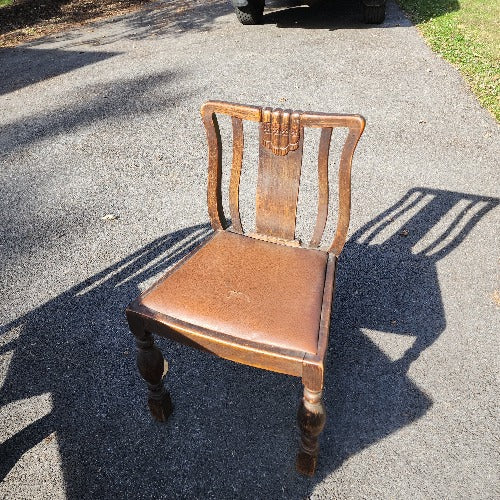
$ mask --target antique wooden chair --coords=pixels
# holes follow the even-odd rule
[[[148,385],[148,404],[153,417],[159,421],[166,421],[172,410],[171,398],[162,384],[167,365],[151,337],[154,333],[237,362],[302,378],[304,389],[297,416],[302,437],[296,463],[298,472],[314,475],[318,453],[318,438],[325,424],[325,412],[322,402],[324,363],[327,345],[337,259],[345,242],[350,216],[350,180],[352,156],[366,123],[362,116],[298,112],[211,101],[202,106],[201,112],[207,135],[209,152],[208,207],[213,233],[127,308],[127,318],[138,347],[137,367]],[[295,239],[296,211],[301,170],[304,135],[304,127],[321,128],[318,162],[318,214],[311,242],[307,246]],[[243,230],[239,210],[239,188],[244,144],[242,119],[259,123],[259,157],[255,217],[255,232],[246,235]],[[319,248],[328,215],[328,161],[332,129],[345,126],[348,130],[339,165],[339,208],[336,232],[331,247]],[[233,154],[229,191],[231,227],[227,223],[223,213],[221,188],[222,170],[220,133],[216,113],[232,116]]]

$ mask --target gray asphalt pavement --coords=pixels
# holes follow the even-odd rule
[[[358,6],[345,0],[322,12],[286,3],[267,11],[263,27],[241,27],[225,2],[173,0],[148,9],[0,52],[0,281],[0,498],[66,498],[361,499],[498,498],[500,493],[498,452],[499,294],[498,271],[499,129],[493,118],[482,109],[455,69],[433,53],[392,1],[382,26],[361,25]],[[300,380],[230,363],[164,340],[159,344],[171,366],[167,381],[176,409],[167,425],[152,423],[145,404],[145,388],[135,369],[134,345],[123,315],[126,304],[209,231],[205,195],[207,153],[198,108],[211,98],[261,105],[365,115],[368,123],[354,159],[351,236],[340,261],[327,367],[325,401],[328,417],[317,474],[312,480],[297,475],[293,469],[297,438],[295,415],[301,391]],[[311,132],[299,207],[299,229],[304,236],[311,233],[315,206],[314,165],[318,136]],[[250,138],[242,184],[250,188],[255,180],[255,134]],[[247,194],[244,221],[251,225],[252,194]],[[223,120],[223,138],[229,135],[229,124]]]

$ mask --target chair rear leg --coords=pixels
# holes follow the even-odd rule
[[[138,350],[137,355],[137,364],[139,371],[143,378],[147,382],[148,390],[148,405],[151,413],[154,419],[160,422],[166,421],[171,414],[173,410],[170,394],[165,389],[163,383],[163,379],[168,366],[161,352],[155,344],[151,333],[148,332],[134,333]]]
[[[296,461],[296,468],[298,472],[310,476],[314,475],[316,467],[319,449],[319,437],[325,425],[326,419],[326,414],[322,399],[322,395],[323,391],[311,391],[304,386],[304,393],[298,411],[298,422],[301,435],[300,440],[299,450]]]

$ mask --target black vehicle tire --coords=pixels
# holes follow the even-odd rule
[[[260,0],[248,0],[248,5],[244,7],[235,7],[236,16],[240,23],[244,25],[254,25],[261,24],[263,19],[263,14],[265,2]]]
[[[381,5],[369,5],[363,4],[363,14],[364,22],[368,24],[381,24],[385,19],[385,15],[386,7],[385,2]]]

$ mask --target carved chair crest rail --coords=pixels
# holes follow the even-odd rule
[[[304,390],[298,413],[301,436],[296,465],[300,473],[314,475],[318,454],[318,438],[324,426],[326,417],[322,401],[324,364],[327,347],[337,259],[345,243],[349,223],[352,156],[366,124],[362,116],[304,112],[256,107],[211,100],[203,105],[201,111],[208,142],[208,211],[214,232],[151,287],[129,305],[126,312],[130,328],[136,339],[138,369],[148,385],[148,405],[155,420],[165,421],[172,411],[171,399],[163,384],[167,364],[152,338],[153,333],[237,362],[302,378]],[[318,211],[311,241],[307,246],[295,239],[296,213],[301,171],[305,127],[321,128],[318,158]],[[243,119],[259,123],[259,150],[254,233],[244,233],[240,218],[239,194],[244,144]],[[319,248],[327,220],[329,195],[328,170],[330,144],[333,128],[348,128],[339,163],[338,218],[333,241],[328,249]],[[217,114],[230,115],[232,122],[233,150],[229,189],[230,228],[225,218],[222,202],[222,147]]]

